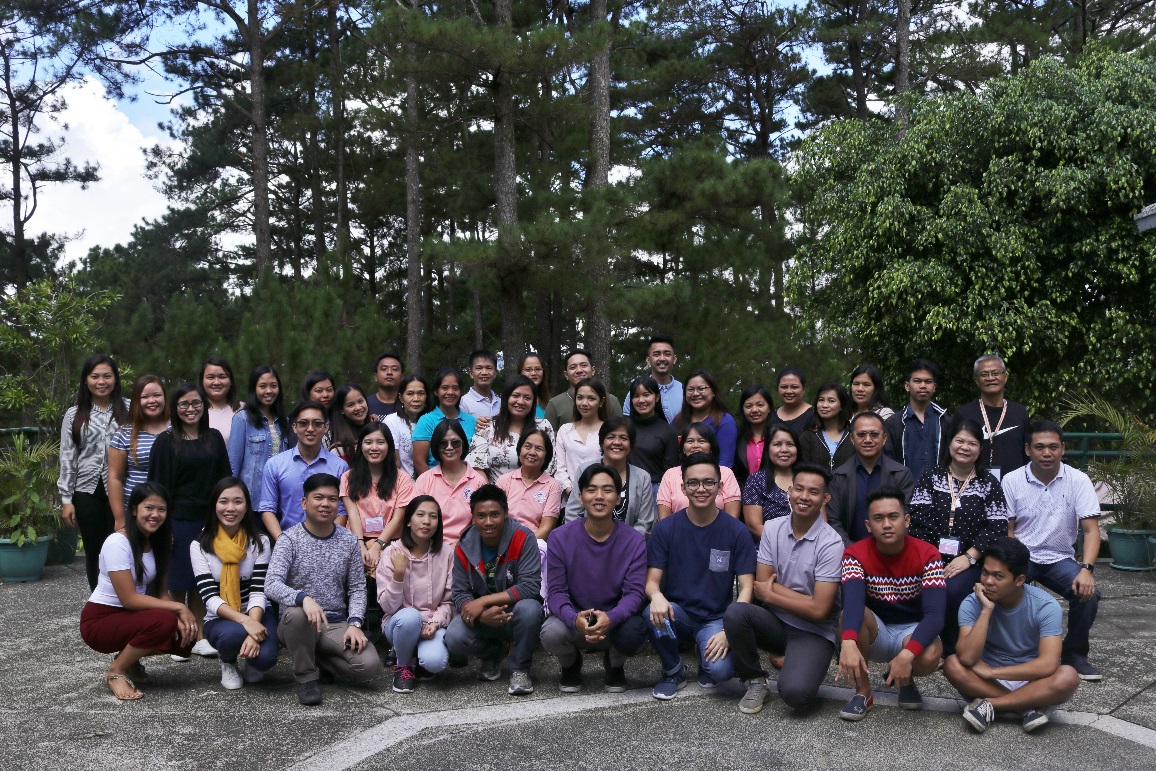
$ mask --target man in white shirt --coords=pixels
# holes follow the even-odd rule
[[[1010,533],[1030,549],[1031,559],[1027,572],[1028,580],[1036,582],[1063,596],[1069,603],[1068,632],[1063,642],[1061,662],[1075,668],[1082,680],[1102,681],[1102,673],[1088,662],[1089,632],[1097,613],[1100,596],[1093,574],[1100,544],[1099,519],[1100,505],[1091,481],[1085,473],[1062,462],[1064,453],[1063,428],[1051,421],[1035,421],[1028,426],[1025,448],[1030,464],[1005,475],[1002,483],[1009,510]],[[1078,530],[1082,530],[1084,538],[1081,562],[1076,562],[1074,548]]]

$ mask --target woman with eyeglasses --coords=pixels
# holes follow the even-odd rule
[[[714,454],[722,467],[733,468],[738,432],[737,425],[733,417],[729,413],[721,397],[717,383],[713,375],[705,370],[699,369],[691,372],[684,387],[684,402],[681,412],[671,421],[681,436],[692,423],[703,423],[709,426],[717,438],[718,446]]]
[[[198,629],[197,642],[192,649],[197,655],[211,656],[217,653],[203,636],[204,605],[197,592],[190,556],[190,546],[202,534],[206,513],[215,505],[210,494],[220,480],[232,474],[226,445],[219,431],[209,427],[205,393],[198,384],[186,382],[176,388],[171,397],[171,428],[155,439],[150,456],[149,481],[160,483],[172,495],[172,506],[169,512],[173,527],[173,550],[168,569],[168,589],[176,601],[186,603],[197,619]],[[189,660],[175,655],[174,660]]]
[[[465,450],[468,445],[466,432],[456,419],[446,418],[438,423],[429,442],[436,464],[420,475],[414,485],[413,493],[415,498],[421,495],[431,495],[438,503],[442,512],[444,537],[447,543],[456,543],[472,521],[470,498],[473,492],[488,482],[486,476],[464,462]]]
[[[551,390],[545,376],[544,362],[538,354],[532,352],[523,355],[519,361],[516,370],[518,374],[527,378],[534,384],[535,392],[535,419],[544,419],[546,407],[552,397]]]

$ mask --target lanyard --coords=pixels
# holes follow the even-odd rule
[[[994,439],[1000,430],[1006,417],[1008,409],[1008,401],[1004,399],[1000,417],[993,432],[986,408],[982,400],[979,401],[980,411],[983,420],[989,443],[989,465],[994,465]]]
[[[949,516],[949,525],[948,532],[950,536],[954,523],[955,513],[961,505],[961,498],[968,485],[975,476],[974,469],[963,481],[958,491],[956,491],[955,484],[955,477],[949,472],[947,473],[949,490],[951,498],[951,512]]]

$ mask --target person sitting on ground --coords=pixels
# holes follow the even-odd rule
[[[274,548],[267,575],[265,595],[279,604],[281,611],[278,636],[292,658],[299,703],[309,707],[322,702],[319,665],[332,674],[353,682],[364,682],[376,676],[381,668],[380,658],[361,629],[366,610],[366,578],[358,538],[335,523],[339,502],[339,480],[331,474],[319,473],[308,477],[303,484],[304,521],[283,531]]]
[[[890,662],[885,684],[899,687],[898,705],[905,709],[921,709],[924,703],[912,677],[930,675],[939,667],[942,645],[938,637],[943,628],[946,593],[943,561],[934,546],[906,535],[910,520],[903,491],[883,486],[868,495],[867,537],[845,549],[840,571],[843,590],[842,639],[839,661],[840,674],[857,692],[843,708],[839,716],[849,721],[860,721],[874,705],[867,665],[869,660]]]
[[[481,660],[478,676],[480,680],[495,681],[501,677],[501,659],[509,646],[510,663],[509,695],[526,695],[532,693],[534,688],[529,672],[534,649],[537,645],[542,621],[541,584],[541,558],[533,532],[509,517],[506,494],[495,485],[485,484],[478,488],[470,499],[472,523],[456,546],[453,566],[452,599],[459,614],[451,622],[446,635],[446,645],[451,656],[460,659],[473,655]]]
[[[965,599],[959,610],[960,635],[955,654],[948,656],[944,664],[944,674],[961,695],[972,700],[963,711],[963,718],[978,732],[983,733],[999,711],[1021,712],[1024,732],[1031,732],[1049,722],[1047,710],[1070,699],[1079,686],[1080,678],[1075,668],[1061,664],[1062,611],[1057,601],[1043,590],[1026,584],[1031,555],[1027,547],[1013,538],[1005,536],[995,540],[984,550],[981,581],[974,586],[974,594]]]
[[[552,615],[545,621],[540,634],[543,648],[557,658],[561,667],[560,690],[565,693],[581,691],[582,652],[604,651],[604,684],[608,693],[627,690],[624,666],[625,659],[638,653],[646,643],[646,624],[639,612],[643,604],[646,573],[646,540],[644,535],[615,517],[621,485],[617,470],[600,463],[585,467],[578,478],[575,497],[580,499],[584,516],[554,531],[547,556],[547,600]]]
[[[643,613],[650,639],[659,655],[664,675],[651,692],[656,699],[671,700],[688,680],[678,649],[679,639],[693,639],[699,648],[699,686],[709,688],[730,679],[735,671],[722,616],[734,597],[733,588],[737,577],[739,602],[751,601],[757,555],[748,530],[740,521],[717,508],[716,493],[722,472],[715,456],[696,452],[683,461],[683,487],[690,505],[655,524],[648,543],[648,569],[645,593],[650,603]]]
[[[164,487],[154,482],[143,482],[135,487],[130,496],[123,532],[115,532],[105,540],[99,555],[97,585],[81,613],[80,633],[84,643],[99,653],[116,654],[103,679],[118,700],[135,700],[143,697],[130,677],[141,683],[146,679],[140,660],[145,657],[165,653],[188,657],[198,634],[196,619],[186,605],[171,600],[166,589],[167,567],[172,550],[171,499]]]
[[[791,515],[767,522],[758,549],[754,596],[761,604],[733,602],[724,613],[724,629],[734,657],[736,677],[747,681],[747,690],[739,704],[740,713],[756,714],[769,698],[767,671],[759,665],[759,649],[769,650],[774,657],[781,657],[778,690],[785,703],[796,710],[811,705],[826,674],[835,648],[837,626],[835,608],[840,582],[840,566],[844,548],[841,537],[826,522],[820,513],[828,498],[828,473],[823,466],[801,463],[795,467],[790,493]]]
[[[397,661],[393,668],[393,691],[400,693],[413,693],[417,680],[427,680],[447,667],[448,654],[444,638],[453,613],[451,590],[453,549],[443,548],[443,526],[440,506],[432,496],[416,496],[408,504],[401,519],[400,540],[388,544],[377,565],[377,598],[384,614],[383,633],[393,646]]]
[[[271,552],[271,540],[261,532],[252,508],[248,489],[238,477],[230,476],[220,480],[212,491],[213,510],[208,516],[199,539],[190,545],[190,556],[197,590],[206,608],[204,623],[205,637],[220,656],[222,687],[229,690],[240,689],[245,682],[257,684],[277,662],[276,615],[268,611],[264,593],[264,585]],[[247,665],[239,671],[238,658],[247,660]]]

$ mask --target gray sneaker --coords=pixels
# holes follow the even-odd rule
[[[508,694],[513,695],[527,695],[533,693],[534,689],[533,683],[528,672],[520,671],[512,671],[509,680]]]
[[[739,711],[745,714],[756,714],[762,711],[765,703],[769,701],[770,695],[766,678],[755,678],[748,682],[747,689],[739,704]]]

